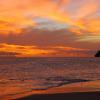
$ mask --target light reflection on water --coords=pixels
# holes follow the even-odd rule
[[[0,58],[0,96],[5,95],[10,95],[14,94],[21,93],[34,90],[44,90],[53,87],[57,87],[65,84],[69,84],[71,83],[88,81],[95,80],[99,80],[100,78],[100,58],[23,58],[3,59]]]

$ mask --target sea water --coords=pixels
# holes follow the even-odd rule
[[[38,90],[45,90],[49,88],[56,87],[58,87],[62,85],[67,84],[75,83],[88,81],[99,80],[100,78],[100,58],[75,58],[57,57],[39,57],[35,58],[36,57],[32,58],[0,58],[0,96],[3,95],[10,95],[14,93],[16,93],[16,90],[12,90],[15,88],[20,88],[23,90],[22,92],[29,91]],[[22,91],[17,90],[17,94],[18,93],[19,93]],[[10,89],[10,90],[8,89],[9,87]],[[4,91],[4,93],[1,92]]]

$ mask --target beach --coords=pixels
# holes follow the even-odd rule
[[[66,85],[65,85],[58,87],[51,88],[47,90],[34,90],[30,92],[25,92],[20,94],[16,94],[12,96],[11,95],[7,96],[1,98],[1,100],[67,100],[65,99],[70,100],[100,100],[100,80],[96,81],[88,82],[77,83]]]

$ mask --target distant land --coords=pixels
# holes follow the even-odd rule
[[[95,57],[100,57],[100,51],[98,51],[95,55]]]

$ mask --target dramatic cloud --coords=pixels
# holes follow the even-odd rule
[[[59,54],[68,56],[67,55],[69,54],[65,51],[69,52],[69,50],[71,55],[75,55],[75,51],[84,52],[80,50],[88,51],[90,49],[95,50],[99,49],[100,39],[100,1],[98,0],[23,0],[0,0],[0,43],[4,45],[4,47],[3,48],[1,44],[0,47],[0,52],[5,52],[9,51],[8,54],[15,55],[10,52],[20,55],[18,54],[25,56],[40,56],[44,55],[48,56],[53,55],[59,55]],[[74,52],[74,54],[71,53]],[[89,53],[85,53],[87,54],[85,56]]]
[[[33,26],[35,25],[35,21],[34,18],[36,17],[47,18],[64,23],[69,24],[71,28],[72,27],[77,27],[80,29],[87,30],[86,27],[87,27],[85,23],[84,25],[84,20],[86,20],[88,16],[92,15],[97,11],[99,11],[99,6],[100,6],[98,1],[96,0],[90,0],[83,2],[85,0],[82,0],[82,5],[80,0],[74,0],[73,2],[70,0],[37,0],[24,0],[24,2],[19,0],[1,0],[0,3],[0,20],[6,22],[10,24],[5,26],[1,24],[1,30],[8,31],[19,30],[16,28],[21,28],[26,27]],[[75,15],[70,15],[70,9],[68,10],[66,6],[68,6],[68,3],[70,6],[77,3],[74,2],[78,2],[77,6],[79,6],[79,8],[76,8],[76,10]],[[76,18],[72,18],[72,16],[76,16]],[[63,10],[64,8],[64,12]],[[82,18],[82,22],[81,20]],[[1,33],[3,33],[2,31]],[[11,25],[12,24],[14,25]],[[90,27],[89,28],[90,30]]]
[[[48,18],[56,20],[65,22],[69,21],[69,18],[67,18],[66,14],[61,14],[63,13],[59,12],[58,6],[57,4],[52,1],[54,0],[41,0],[43,1],[39,0],[24,0],[24,2],[19,0],[1,0],[0,3],[0,20],[9,23],[16,25],[18,25],[15,27],[24,27],[32,25],[32,23],[33,21],[34,23],[33,18],[38,16],[41,17]],[[11,31],[10,28],[9,30]]]

